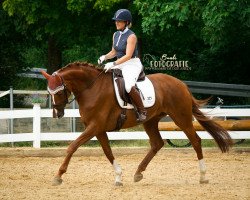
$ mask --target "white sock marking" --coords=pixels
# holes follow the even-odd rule
[[[200,160],[199,160],[200,174],[200,183],[208,183],[208,181],[205,177],[206,172],[206,168],[205,163],[203,159],[202,159]]]
[[[117,182],[121,183],[121,178],[122,170],[119,164],[114,160],[113,162],[113,166],[116,174],[115,179],[116,184]]]
[[[200,173],[201,172],[206,172],[206,168],[205,163],[203,159],[199,160]]]

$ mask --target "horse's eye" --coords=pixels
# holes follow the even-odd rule
[[[59,91],[58,93],[57,91],[57,95],[63,95],[63,91]]]

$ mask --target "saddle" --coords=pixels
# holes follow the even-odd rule
[[[119,93],[120,96],[122,100],[126,103],[132,104],[132,102],[129,95],[126,90],[125,87],[125,83],[124,79],[122,75],[122,71],[119,69],[113,69],[113,76],[117,85]],[[139,75],[137,82],[140,82],[145,80],[145,74],[143,70],[142,70],[140,74]],[[137,90],[141,93],[139,88],[137,87],[137,83],[135,86]]]
[[[117,101],[121,108],[129,109],[133,109],[134,107],[131,101],[128,93],[126,92],[124,79],[122,75],[122,71],[119,69],[114,69],[112,70],[113,74],[113,82]],[[139,92],[142,99],[143,104],[145,108],[148,108],[153,106],[155,102],[155,93],[153,85],[151,81],[146,77],[144,72],[142,71],[140,74],[135,86]]]

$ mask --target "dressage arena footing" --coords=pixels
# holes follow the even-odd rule
[[[29,147],[4,148],[0,148],[0,200],[21,200],[25,199],[29,200],[33,199],[40,200],[83,200],[112,200],[116,199],[127,200],[164,200],[168,199],[175,200],[250,200],[250,173],[249,169],[250,159],[250,148],[232,148],[229,153],[222,154],[218,148],[203,148],[207,171],[208,184],[199,184],[200,174],[196,154],[193,148],[162,148],[151,162],[143,173],[144,177],[140,182],[134,183],[134,174],[138,167],[141,161],[145,156],[150,147],[113,147],[112,149],[115,157],[122,169],[122,178],[123,186],[119,187],[114,185],[115,175],[113,167],[108,161],[100,147],[82,147],[77,150],[70,162],[68,170],[63,176],[63,183],[59,186],[52,186],[52,180],[64,159],[67,149],[66,147],[60,148],[45,148],[37,149]]]
[[[1,148],[0,149],[0,157],[62,157],[66,156],[67,152],[67,148],[42,148],[38,149],[29,147],[17,147],[19,148],[11,147],[13,148],[7,147],[3,147]],[[119,156],[137,154],[145,154],[145,156],[149,149],[150,148],[144,147],[113,147],[112,149],[113,153],[115,156]],[[104,154],[102,149],[98,147],[80,147],[74,154],[75,157],[86,156],[103,156]],[[177,151],[181,153],[195,153],[194,149],[192,148],[164,148],[159,151],[170,152]],[[237,153],[250,153],[250,147],[235,147],[230,150],[230,152]],[[203,148],[203,152],[219,152],[221,151],[217,148],[213,147],[213,148],[209,147],[211,148]]]

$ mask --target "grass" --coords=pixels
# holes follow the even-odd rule
[[[110,146],[113,147],[149,147],[150,145],[148,140],[124,140],[116,141],[110,140]],[[42,142],[41,143],[41,147],[66,147],[72,142],[70,141],[56,141],[58,142],[50,141],[44,141]],[[202,147],[217,147],[217,145],[214,140],[202,140]],[[14,147],[32,147],[34,143],[30,142],[18,142],[14,143]],[[86,147],[100,147],[100,145],[98,141],[97,141],[92,140],[81,146]],[[234,147],[242,147],[242,148],[246,147],[250,147],[250,140],[245,140],[243,143],[239,144],[235,144]],[[189,140],[171,140],[174,144],[179,145],[187,144]],[[0,143],[0,147],[12,147],[12,143]],[[164,147],[167,148],[174,148],[167,143],[165,139],[164,141],[165,143]]]

